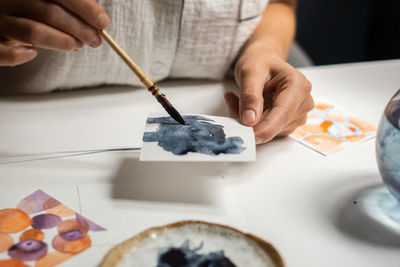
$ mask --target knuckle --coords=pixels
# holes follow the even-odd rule
[[[250,103],[248,104],[256,103],[258,100],[258,96],[253,90],[249,88],[245,88],[241,93],[241,99],[242,103]]]
[[[303,93],[307,95],[311,93],[312,87],[312,83],[300,72],[296,70],[295,70],[292,75],[292,80],[293,84],[296,84],[299,89],[302,90]]]
[[[38,26],[38,24],[28,24],[21,30],[24,32],[22,32],[25,37],[25,42],[35,44],[37,39],[38,39],[38,36],[40,36],[40,30]]]
[[[310,94],[312,89],[312,85],[310,81],[302,74],[300,73],[299,77],[299,81],[300,87],[304,93],[308,95],[309,94]]]
[[[251,75],[254,75],[261,72],[262,68],[256,64],[247,64],[242,66],[241,66],[238,71],[239,76],[242,78],[244,78]]]
[[[299,119],[293,123],[293,130],[300,126],[304,125],[307,121],[307,116],[306,114],[302,116]]]
[[[97,19],[102,9],[100,5],[95,1],[87,0],[82,0],[81,3],[82,3],[81,7],[82,9],[86,9],[86,13],[88,16],[89,17],[95,20],[96,19]]]
[[[304,86],[303,86],[305,90],[306,93],[309,94],[311,93],[312,88],[312,84],[308,79],[304,77]]]
[[[291,115],[288,109],[286,108],[281,107],[277,107],[277,109],[276,111],[279,115],[281,119],[282,123],[282,125],[286,126],[287,125],[289,124],[290,119]]]
[[[311,111],[314,107],[315,106],[314,101],[311,96],[309,99],[309,101],[307,101],[306,110],[307,112]]]
[[[109,23],[109,19],[107,15],[101,16],[104,12],[103,8],[95,1],[87,0],[83,0],[85,1],[81,1],[81,6],[78,8],[81,10],[76,10],[76,13],[80,14],[82,20],[83,20],[87,23],[92,25],[98,28],[102,28],[106,27]]]
[[[43,14],[43,18],[46,22],[50,22],[51,23],[59,19],[62,12],[62,8],[56,4],[48,4],[46,9],[44,10]]]

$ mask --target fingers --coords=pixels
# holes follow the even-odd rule
[[[241,123],[248,126],[252,126],[256,125],[260,118],[262,114],[263,108],[263,94],[264,86],[267,81],[269,77],[268,71],[263,67],[257,67],[256,65],[252,65],[247,67],[237,67],[236,70],[235,76],[241,90],[239,105],[239,109],[240,119]]]
[[[26,47],[8,46],[1,44],[0,45],[0,66],[13,66],[25,63],[35,58],[37,54],[37,52],[34,48],[30,47]]]
[[[21,0],[14,0],[14,3],[11,5],[9,13],[14,16],[27,18],[50,26],[70,35],[84,43],[88,44],[92,47],[97,47],[101,45],[101,39],[94,28],[76,16],[59,5],[50,1],[34,1],[35,3],[31,5],[21,4]]]
[[[258,144],[267,142],[276,136],[284,135],[291,131],[293,127],[301,125],[299,123],[304,121],[304,118],[308,112],[313,108],[314,104],[310,94],[311,88],[311,84],[304,76],[297,72],[294,76],[285,78],[278,83],[273,78],[272,82],[277,84],[276,95],[275,93],[273,106],[264,112],[260,122],[254,127],[255,136]]]
[[[21,46],[32,47],[32,45],[28,43],[20,42],[22,41],[12,40],[1,40],[0,43],[4,44],[2,45],[11,46]]]
[[[239,119],[239,99],[235,94],[231,92],[227,92],[224,96],[226,103],[227,103],[230,116],[236,119]]]
[[[52,49],[69,51],[82,46],[82,44],[73,37],[63,32],[49,26],[45,24],[28,19],[24,18],[8,16],[2,16],[0,23],[0,36],[5,37],[16,40],[26,43],[45,48]]]
[[[97,1],[89,0],[52,0],[55,2],[66,8],[66,9],[75,14],[88,24],[98,29],[104,29],[109,23],[109,18],[105,12],[100,5],[95,2]]]
[[[303,115],[298,119],[289,124],[286,128],[277,135],[279,137],[284,137],[289,135],[300,126],[305,124],[307,120],[307,115]]]

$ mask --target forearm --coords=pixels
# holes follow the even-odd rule
[[[296,0],[286,0],[279,2],[273,2],[269,4],[264,12],[259,25],[249,39],[242,51],[242,53],[246,53],[246,50],[254,48],[261,48],[267,52],[275,54],[285,60],[287,56],[295,35],[296,21],[295,16]]]

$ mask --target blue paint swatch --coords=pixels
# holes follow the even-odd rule
[[[178,123],[170,117],[164,117],[148,118],[147,123],[150,124],[155,123],[159,124],[158,130],[154,132],[144,132],[143,142],[158,142],[158,145],[167,151],[171,152],[176,155],[185,155],[189,152],[200,153],[215,156],[222,153],[227,154],[239,154],[246,149],[242,146],[244,142],[241,137],[232,137],[226,138],[222,125],[213,124],[214,120],[201,116],[193,115],[182,116],[187,123],[187,125],[182,125]]]
[[[200,254],[196,253],[202,248],[202,243],[198,248],[192,249],[189,248],[189,242],[187,239],[181,247],[173,247],[163,248],[159,250],[158,254],[157,267],[222,267],[236,267],[236,265],[228,258],[224,255],[224,251],[222,250],[205,254]]]

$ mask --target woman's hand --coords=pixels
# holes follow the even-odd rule
[[[311,83],[297,70],[272,51],[264,48],[263,42],[255,42],[244,51],[237,61],[235,68],[235,78],[241,90],[240,98],[230,92],[225,94],[225,99],[228,105],[231,115],[239,119],[242,124],[253,127],[257,144],[265,143],[277,136],[285,136],[289,134],[299,126],[305,123],[307,118],[307,112],[313,108],[314,103],[310,94],[311,88]]]
[[[100,46],[102,41],[100,37],[97,33],[96,29],[104,29],[109,23],[109,18],[102,8],[94,0],[0,0],[0,66],[12,66],[24,63],[31,60],[36,56],[37,52],[34,47],[40,47],[48,49],[69,51],[81,48],[85,44],[94,47]]]

